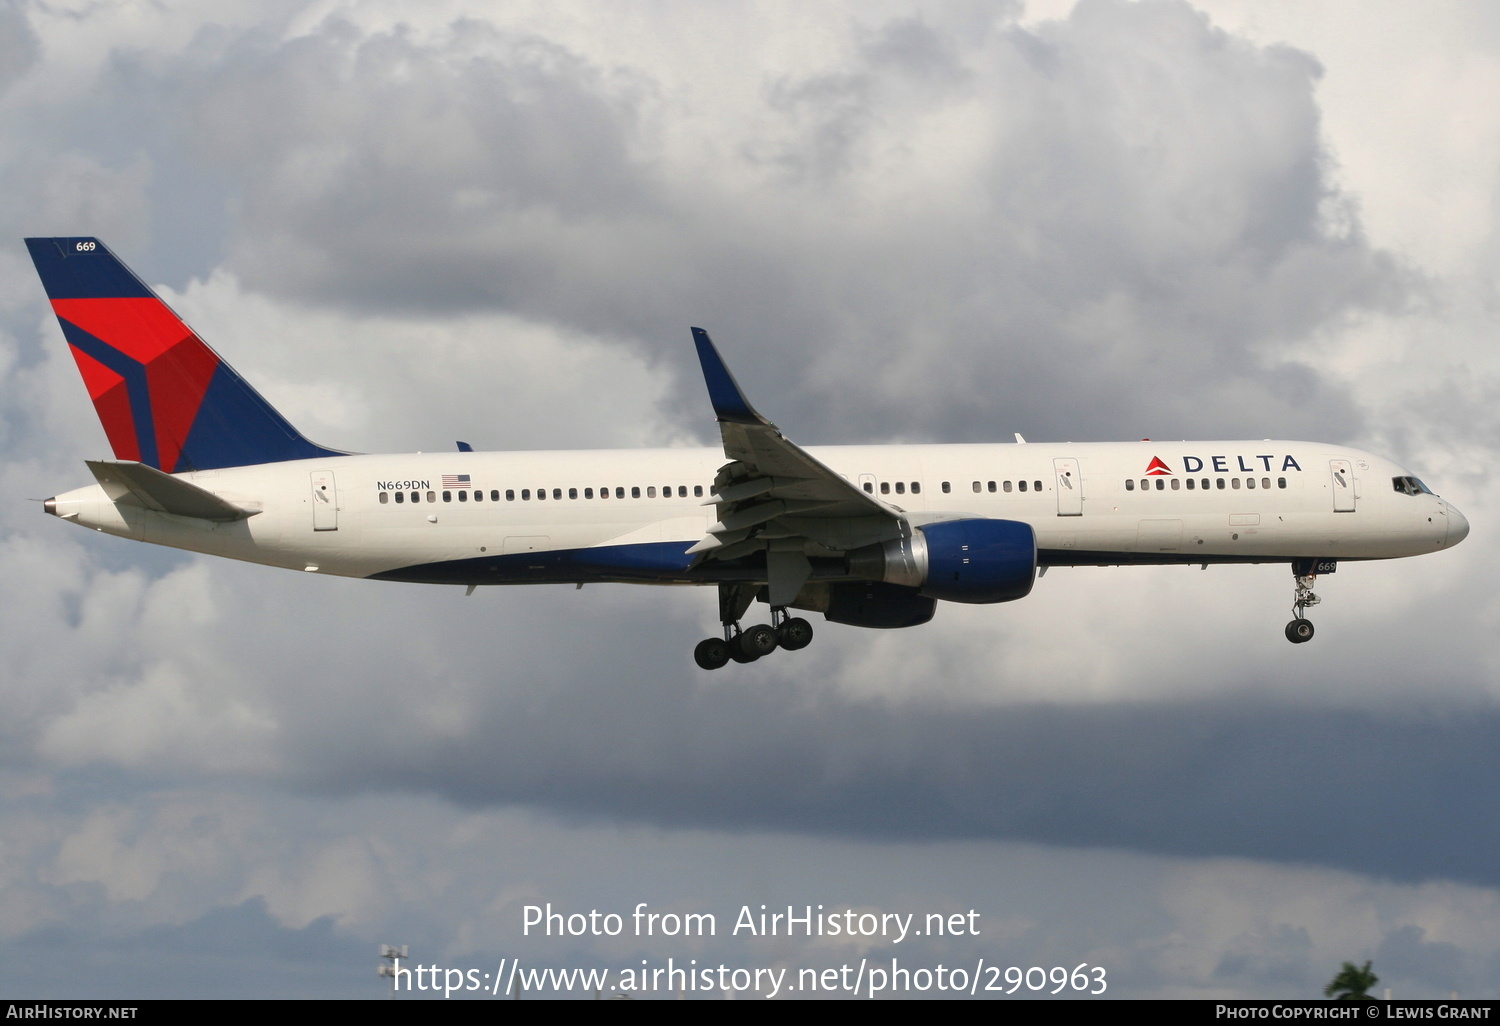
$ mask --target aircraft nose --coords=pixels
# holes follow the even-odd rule
[[[1450,503],[1445,503],[1445,510],[1448,527],[1444,546],[1453,546],[1460,542],[1468,535],[1470,529],[1469,520]]]

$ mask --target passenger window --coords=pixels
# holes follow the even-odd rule
[[[911,486],[911,490],[912,494],[920,494],[921,490],[920,482],[912,482]]]
[[[1278,488],[1283,489],[1287,488],[1287,479],[1284,477],[1280,477],[1278,480]]]
[[[1039,479],[1033,482],[1033,491],[1039,492],[1043,490],[1042,483]]]
[[[863,488],[866,493],[873,494],[873,484],[867,481],[863,483]]]
[[[500,494],[498,490],[491,490],[490,495],[491,501],[500,501]],[[509,498],[509,493],[507,493],[507,494]]]
[[[942,493],[947,494],[951,493],[951,484],[947,481],[943,481],[941,485],[941,489]]]
[[[431,490],[426,493],[427,502],[431,503],[436,502],[436,492]]]
[[[896,494],[905,494],[905,482],[896,482],[895,487]]]
[[[452,493],[446,490],[442,492],[443,502],[450,502],[452,499]]]
[[[1156,490],[1165,490],[1165,478],[1157,477],[1155,483]]]
[[[584,489],[584,498],[588,500],[593,499],[594,495],[594,491],[592,487],[588,487]]]
[[[539,501],[544,501],[547,497],[547,490],[544,488],[540,488],[536,490],[536,499]]]
[[[568,489],[568,498],[571,500],[576,500],[578,497],[578,491],[576,487]]]
[[[381,504],[385,504],[389,502],[389,494],[383,491],[378,494],[378,500]]]
[[[395,501],[399,504],[404,502],[405,498],[405,492],[395,492]]]
[[[507,489],[505,493],[506,501],[515,501],[515,491],[512,489]]]
[[[458,501],[463,502],[467,502],[467,490],[460,490],[458,493]]]
[[[421,492],[412,492],[410,498],[411,502],[416,503],[420,501],[421,496]]]
[[[695,485],[693,491],[694,497],[702,497],[704,493],[703,492],[703,486],[699,485]]]
[[[1027,492],[1027,482],[1023,480],[1018,482],[1018,490],[1021,492]]]
[[[1226,483],[1225,479],[1220,478],[1216,479],[1217,485],[1216,485],[1219,490],[1224,490],[1226,487]]]
[[[1231,485],[1232,489],[1238,490],[1241,486],[1240,479],[1231,479]]]
[[[687,486],[678,486],[678,497],[683,498],[687,497]]]
[[[1270,479],[1267,477],[1261,479],[1261,487],[1264,489],[1269,489],[1271,486]]]
[[[1189,490],[1194,490],[1195,486],[1194,478],[1187,478],[1186,481],[1186,488]]]
[[[1171,479],[1171,486],[1172,490],[1181,490],[1181,483],[1180,479],[1174,478]]]
[[[648,486],[647,491],[647,497],[652,498],[656,497],[656,486]]]
[[[522,489],[521,493],[521,497],[523,501],[529,501],[531,497],[531,493],[529,489]]]
[[[988,492],[992,493],[996,492],[997,488],[997,483],[992,480],[987,483],[987,488]]]
[[[615,497],[618,499],[623,499],[625,496],[625,491],[623,486],[617,486],[615,490]]]
[[[484,494],[483,490],[476,489],[474,492],[474,501],[478,502],[484,500]]]
[[[1135,490],[1135,483],[1134,479],[1126,479],[1125,486],[1127,491],[1131,491]]]
[[[560,500],[562,497],[562,490],[559,488],[554,488],[552,491],[552,496],[554,500]]]
[[[886,495],[890,493],[890,486],[889,482],[883,482],[880,483],[880,491],[882,495]]]
[[[631,498],[641,498],[641,494],[639,486],[633,486],[631,489]]]
[[[1010,493],[1012,490],[1012,482],[1008,480],[1003,482],[1003,491],[1006,493]]]
[[[1253,490],[1256,486],[1256,481],[1253,477],[1246,479],[1246,487]]]

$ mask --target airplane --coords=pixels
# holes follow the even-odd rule
[[[690,329],[723,445],[716,449],[476,452],[466,442],[445,453],[356,454],[325,448],[306,439],[97,238],[27,238],[27,245],[115,457],[85,461],[96,483],[46,499],[45,512],[96,531],[156,544],[308,572],[392,581],[460,585],[620,583],[717,586],[722,632],[697,644],[693,658],[706,671],[809,645],[813,625],[790,611],[820,612],[830,622],[869,628],[904,628],[929,622],[939,601],[984,604],[1021,600],[1050,567],[1084,565],[1286,563],[1294,576],[1293,615],[1284,632],[1294,644],[1310,640],[1315,578],[1347,562],[1411,556],[1456,546],[1470,531],[1465,517],[1408,471],[1383,457],[1341,446],[1295,441],[1036,443],[966,444],[799,447],[753,407],[704,329]],[[756,600],[770,606],[770,624],[740,624]]]

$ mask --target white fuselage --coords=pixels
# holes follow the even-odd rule
[[[98,484],[56,496],[54,513],[81,525],[142,541],[276,566],[349,576],[478,584],[554,581],[630,580],[645,583],[710,583],[685,570],[570,571],[565,561],[544,562],[544,554],[612,547],[618,552],[647,552],[652,545],[679,552],[701,539],[716,519],[712,484],[726,457],[718,448],[354,455],[189,473],[180,477],[256,514],[222,524],[112,501]],[[1041,565],[1140,563],[1273,562],[1304,558],[1352,560],[1409,556],[1446,548],[1465,537],[1469,525],[1455,508],[1431,493],[1401,491],[1392,484],[1407,473],[1390,461],[1358,450],[1306,442],[1244,441],[808,447],[812,455],[916,524],[955,515],[1021,521],[1034,528]]]

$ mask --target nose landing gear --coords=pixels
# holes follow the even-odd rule
[[[1285,634],[1290,643],[1299,644],[1309,641],[1314,635],[1314,625],[1304,617],[1304,609],[1318,604],[1322,600],[1311,590],[1317,578],[1315,562],[1300,560],[1292,563],[1295,586],[1293,611],[1294,619],[1285,627]]]

